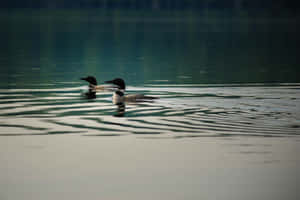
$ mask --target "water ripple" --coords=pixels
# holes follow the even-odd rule
[[[96,94],[98,99],[92,100],[83,99],[79,94],[82,87],[43,89],[0,89],[0,136],[44,135],[65,134],[78,134],[84,136],[113,136],[134,135],[145,138],[173,138],[177,139],[184,138],[211,137],[251,136],[272,137],[288,137],[300,135],[300,113],[298,109],[300,105],[299,85],[255,86],[232,85],[228,86],[178,85],[167,86],[149,85],[145,87],[128,87],[128,93],[142,92],[147,94],[159,96],[161,98],[153,102],[147,102],[126,105],[125,117],[115,117],[118,108],[111,103],[111,96],[109,92]]]

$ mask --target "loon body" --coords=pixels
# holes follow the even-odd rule
[[[81,78],[81,80],[84,80],[88,82],[89,84],[88,88],[89,87],[87,92],[84,92],[84,96],[89,99],[97,98],[96,97],[96,92],[99,91],[103,91],[107,89],[105,86],[101,85],[97,85],[97,81],[95,77],[91,76],[89,76]]]
[[[117,78],[110,81],[106,81],[105,83],[109,83],[113,84],[117,86],[117,90],[114,92],[113,97],[113,103],[116,105],[124,104],[126,102],[141,102],[157,99],[157,97],[148,96],[141,94],[135,94],[125,95],[125,88],[126,88],[124,80],[120,78]]]

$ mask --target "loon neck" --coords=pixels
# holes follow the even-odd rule
[[[89,87],[90,88],[94,88],[98,85],[91,84],[90,82]]]
[[[119,90],[115,91],[115,94],[119,96],[124,96],[125,91],[123,90],[117,89]]]

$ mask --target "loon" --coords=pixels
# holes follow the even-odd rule
[[[155,99],[159,99],[156,97],[148,96],[141,94],[135,94],[125,95],[125,88],[126,88],[124,80],[120,78],[116,78],[114,79],[109,81],[105,81],[105,83],[108,83],[113,84],[117,86],[117,90],[114,92],[113,97],[113,103],[116,105],[122,105],[126,102],[143,102]]]
[[[79,79],[84,80],[88,82],[89,83],[89,87],[88,91],[84,93],[84,96],[89,99],[93,99],[96,98],[96,92],[99,91],[103,91],[107,88],[105,86],[101,85],[97,85],[97,81],[95,77],[91,76],[87,76]]]

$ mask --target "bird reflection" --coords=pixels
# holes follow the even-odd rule
[[[118,117],[122,117],[126,114],[125,113],[126,108],[125,103],[121,102],[117,104],[116,103],[117,107],[116,114],[113,116]]]

